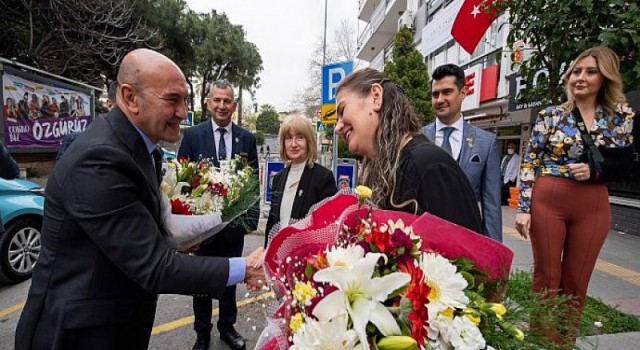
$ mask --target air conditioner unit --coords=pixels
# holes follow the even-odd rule
[[[400,17],[398,21],[398,30],[399,30],[404,26],[408,27],[409,28],[413,28],[414,24],[414,20],[413,16],[412,11],[405,11]]]

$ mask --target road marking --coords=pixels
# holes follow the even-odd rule
[[[640,286],[640,272],[635,271],[600,259],[598,259],[595,268],[598,270],[637,286]],[[174,321],[158,325],[152,329],[152,335],[156,335],[168,332],[194,323],[194,316],[189,316]],[[240,300],[237,305],[240,307],[262,300],[273,297],[273,292],[269,292],[250,298]],[[13,313],[21,310],[24,306],[26,302],[22,302],[13,306],[0,310],[0,318],[3,318]],[[528,242],[512,227],[503,226],[503,233],[511,236],[521,241]],[[213,316],[218,315],[220,309],[216,308],[211,311]]]
[[[616,265],[609,262],[598,259],[596,263],[596,269],[624,280],[628,282],[637,286],[640,286],[640,274],[639,272]]]
[[[603,272],[637,286],[640,286],[640,272],[629,269],[606,261],[605,260],[597,259],[595,269],[601,272]],[[523,238],[514,228],[503,226],[503,233],[508,234],[521,241],[528,241]]]
[[[24,306],[26,302],[22,302],[7,308],[3,310],[0,310],[0,318],[2,318],[14,312],[21,310]]]
[[[194,323],[194,315],[186,317],[170,322],[166,323],[153,327],[151,335],[157,335],[175,330],[176,329],[187,326]],[[263,300],[274,296],[273,292],[268,292],[257,296],[241,300],[237,304],[238,308],[261,300]],[[212,309],[212,316],[217,316],[219,312],[218,308]]]

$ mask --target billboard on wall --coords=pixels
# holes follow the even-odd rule
[[[5,71],[2,77],[2,96],[4,124],[4,137],[5,145],[10,148],[26,148],[57,149],[64,137],[69,134],[83,131],[91,121],[91,95],[84,92],[29,80]]]

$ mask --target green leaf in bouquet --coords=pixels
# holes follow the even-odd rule
[[[305,269],[305,276],[310,278],[313,274],[315,271],[314,267],[309,263],[307,263]]]
[[[474,284],[475,286],[475,281],[474,276],[470,273],[466,271],[460,271],[460,273],[462,276],[467,282],[469,286],[468,288],[473,289]]]
[[[392,299],[398,296],[404,292],[408,287],[408,285],[406,285],[394,290],[390,295],[389,293],[388,299]]]
[[[399,307],[394,308],[390,308],[390,309],[394,315],[397,315],[396,320],[397,320],[403,335],[411,335],[411,325],[409,319],[409,315],[412,311],[413,306],[413,302],[409,299],[403,296],[400,301]]]

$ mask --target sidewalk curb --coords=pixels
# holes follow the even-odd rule
[[[608,334],[591,336],[578,339],[576,344],[579,349],[586,350],[596,349],[601,350],[608,350],[631,349],[638,348],[638,344],[640,344],[640,332],[631,332],[627,333]]]

